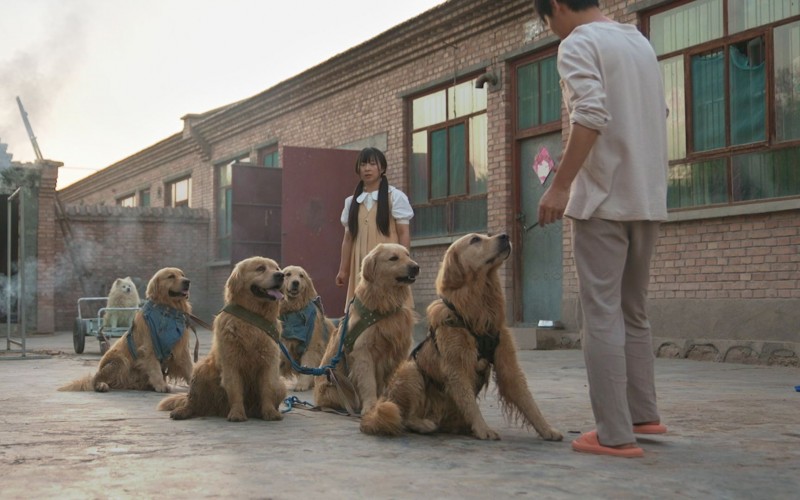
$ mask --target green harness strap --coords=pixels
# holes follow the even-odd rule
[[[458,312],[453,304],[446,299],[442,299],[442,301],[452,313],[444,322],[447,325],[456,328],[462,328],[468,331],[475,340],[477,345],[479,359],[487,359],[490,363],[494,363],[494,354],[500,340],[500,336],[499,332],[490,332],[485,335],[477,335]]]
[[[380,313],[376,311],[367,309],[364,305],[358,298],[354,298],[352,303],[359,314],[359,320],[356,324],[349,327],[344,339],[344,344],[348,351],[352,351],[354,345],[359,336],[369,327],[381,320],[395,313],[402,308],[398,308],[385,314]]]
[[[221,311],[226,312],[255,326],[265,332],[276,344],[280,345],[280,335],[277,328],[277,322],[271,323],[262,317],[236,304],[231,303],[226,305]]]

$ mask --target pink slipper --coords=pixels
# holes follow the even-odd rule
[[[592,431],[582,434],[570,443],[574,451],[580,452],[629,458],[634,458],[643,457],[644,453],[642,449],[638,447],[626,448],[615,448],[601,445],[598,440],[596,431]]]
[[[667,431],[667,427],[660,423],[655,424],[633,424],[633,432],[640,434],[665,434]]]

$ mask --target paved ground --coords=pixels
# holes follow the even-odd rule
[[[163,396],[149,392],[61,393],[55,387],[94,370],[100,355],[96,340],[89,337],[84,355],[74,354],[70,332],[56,335],[28,337],[28,360],[0,353],[0,498],[198,498],[205,497],[260,498],[320,497],[331,498],[751,498],[768,499],[797,498],[800,490],[800,395],[793,387],[800,384],[800,369],[664,359],[656,360],[657,380],[663,419],[671,430],[667,435],[639,440],[647,455],[637,460],[593,456],[572,452],[568,442],[593,426],[581,351],[522,351],[519,356],[534,395],[547,418],[567,435],[563,443],[544,442],[533,433],[503,422],[491,389],[481,405],[488,422],[503,436],[500,442],[484,442],[466,437],[410,435],[392,440],[361,435],[356,419],[294,409],[280,422],[231,423],[215,417],[176,422],[154,408]],[[210,347],[210,333],[201,331],[201,354]],[[299,393],[300,399],[311,400],[311,393]],[[7,347],[4,333],[0,349]]]

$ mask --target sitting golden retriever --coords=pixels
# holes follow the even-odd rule
[[[360,279],[347,315],[329,341],[321,365],[325,366],[336,356],[340,346],[340,340],[344,334],[343,358],[334,369],[335,380],[331,380],[325,375],[316,377],[314,395],[315,405],[351,412],[367,411],[375,404],[396,368],[408,355],[412,342],[413,326],[417,316],[410,306],[410,285],[415,281],[420,268],[410,257],[408,250],[400,244],[384,243],[376,246],[363,260]]]
[[[410,358],[398,368],[384,395],[370,412],[361,417],[361,431],[369,434],[398,435],[405,429],[421,433],[445,432],[472,435],[480,439],[499,439],[499,435],[486,424],[475,398],[487,386],[493,366],[502,407],[507,417],[521,417],[526,425],[531,425],[545,440],[561,440],[563,435],[546,422],[529,391],[525,376],[518,364],[514,340],[506,325],[504,299],[497,270],[512,251],[508,235],[502,234],[491,237],[471,233],[454,242],[446,252],[436,280],[436,287],[440,298],[429,305],[427,315],[430,328],[428,337],[414,349]]]
[[[300,266],[288,266],[283,269],[284,279],[282,290],[284,298],[280,306],[280,319],[282,323],[282,341],[295,362],[304,367],[315,368],[319,366],[328,340],[335,327],[332,321],[325,317],[320,298],[308,273]],[[299,391],[307,391],[313,386],[314,378],[310,375],[295,373],[289,360],[282,356],[281,363],[281,375],[288,379],[294,375],[297,379],[292,390]]]
[[[286,395],[286,390],[280,379],[280,350],[278,344],[281,326],[277,319],[282,295],[280,291],[284,276],[275,260],[262,257],[252,257],[237,263],[227,281],[224,294],[225,307],[215,318],[213,325],[213,343],[209,354],[196,366],[187,394],[178,394],[164,399],[158,406],[158,410],[171,410],[170,417],[179,420],[200,416],[221,416],[233,422],[246,421],[250,416],[274,421],[282,419],[279,407]]]
[[[82,391],[93,390],[106,393],[110,389],[149,390],[160,392],[169,392],[167,378],[175,380],[181,379],[187,382],[191,379],[193,366],[190,350],[189,317],[191,306],[188,300],[190,281],[179,268],[163,268],[154,274],[147,286],[145,303],[136,313],[131,327],[101,358],[98,371],[94,376],[90,375],[61,387],[59,391]]]

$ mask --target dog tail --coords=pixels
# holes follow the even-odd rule
[[[157,409],[160,411],[170,411],[183,406],[187,402],[188,396],[187,394],[175,394],[165,398],[158,404]]]
[[[373,435],[396,436],[401,435],[404,429],[400,409],[394,402],[381,399],[368,413],[362,416],[360,424],[360,430],[364,433]]]
[[[94,391],[93,382],[93,375],[88,375],[80,379],[75,380],[59,388],[58,387],[58,391]]]

